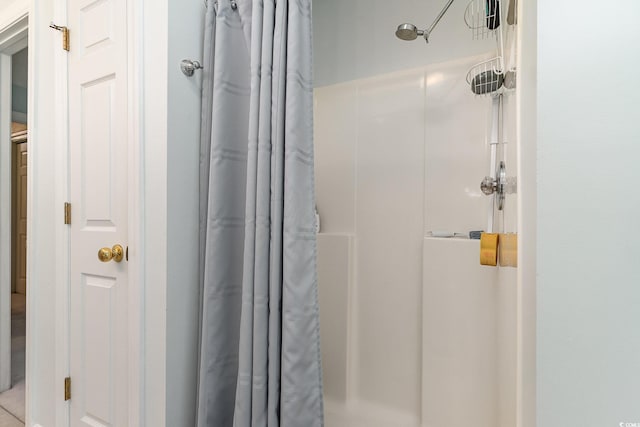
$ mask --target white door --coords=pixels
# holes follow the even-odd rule
[[[121,245],[126,251],[128,234],[127,179],[127,121],[128,117],[127,84],[127,23],[126,0],[68,0],[68,26],[70,30],[69,74],[68,79],[69,100],[70,200],[72,207],[70,246],[70,364],[71,389],[70,416],[72,427],[127,426],[128,400],[127,332],[128,328],[127,297],[128,275],[127,260],[102,262],[98,258],[98,249]]]

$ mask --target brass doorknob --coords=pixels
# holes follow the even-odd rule
[[[122,262],[124,255],[124,251],[122,246],[116,243],[111,249],[107,247],[101,248],[98,252],[98,257],[101,262],[108,262],[112,260],[112,259],[116,262]]]

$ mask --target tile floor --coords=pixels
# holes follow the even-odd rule
[[[12,382],[13,386],[10,390],[0,393],[0,427],[23,427],[25,418],[25,384],[24,380],[25,376],[25,296],[18,294],[12,294],[12,311],[11,315],[12,327]]]

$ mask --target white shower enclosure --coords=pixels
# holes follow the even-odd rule
[[[443,5],[402,2],[389,9],[383,2],[319,1],[315,3],[315,132],[317,205],[322,225],[318,239],[318,263],[321,317],[321,330],[327,427],[399,427],[444,426],[510,427],[516,425],[517,315],[517,268],[480,266],[478,239],[432,237],[432,232],[463,233],[486,229],[489,198],[480,192],[480,182],[488,170],[491,97],[475,97],[464,77],[472,66],[495,55],[495,40],[474,41],[463,20],[466,2],[454,3],[426,44],[420,39],[407,44],[393,36],[398,22],[427,23]],[[515,91],[504,94],[507,151],[499,150],[500,160],[505,156],[508,176],[516,177]],[[504,212],[496,217],[495,231],[517,233],[517,195],[508,195]]]

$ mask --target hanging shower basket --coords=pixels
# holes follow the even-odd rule
[[[496,32],[501,26],[501,4],[500,0],[471,0],[465,9],[464,20],[468,28],[472,30],[473,38],[479,40],[494,36]]]
[[[502,92],[504,80],[504,69],[502,57],[496,57],[476,64],[467,72],[466,80],[474,94],[481,96],[495,95]]]
[[[506,23],[502,19],[502,11],[504,0],[471,0],[465,10],[464,19],[466,24],[472,31],[473,39],[485,39],[495,35],[497,55],[493,58],[474,65],[469,71],[466,79],[472,90],[476,95],[483,96],[502,93],[503,89],[505,69],[504,58],[504,42],[503,33]]]

